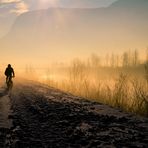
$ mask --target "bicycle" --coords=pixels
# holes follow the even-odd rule
[[[10,91],[12,89],[13,85],[12,76],[8,76],[10,77],[7,77],[6,82],[7,86],[7,90]]]

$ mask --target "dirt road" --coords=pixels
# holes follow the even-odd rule
[[[73,96],[52,88],[43,85],[30,83],[29,82],[24,85],[20,83],[15,84],[14,88],[10,94],[4,91],[0,91],[0,148],[58,148],[84,148],[109,147],[107,148],[114,147],[120,148],[123,147],[131,147],[146,148],[148,143],[148,119],[134,116],[130,114],[123,113],[122,111],[94,102],[91,102],[81,98]]]

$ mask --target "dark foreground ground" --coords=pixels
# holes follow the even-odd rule
[[[136,117],[132,115],[124,113],[120,111],[104,105],[95,102],[91,102],[59,91],[52,88],[50,88],[36,84],[29,83],[25,85],[19,84],[15,85],[15,86],[10,94],[1,89],[0,95],[0,99],[9,100],[9,102],[7,101],[7,105],[4,103],[7,107],[4,108],[8,108],[10,107],[10,111],[5,110],[5,115],[8,114],[9,121],[5,117],[1,117],[1,120],[3,120],[0,125],[0,148],[68,148],[93,148],[102,147],[108,148],[115,147],[119,148],[123,147],[140,148],[148,148],[148,119],[144,118]],[[1,104],[0,108],[2,108]]]

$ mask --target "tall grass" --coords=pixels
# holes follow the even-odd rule
[[[92,67],[79,60],[74,60],[71,65],[68,69],[67,72],[65,80],[57,81],[50,79],[48,79],[48,84],[52,86],[56,87],[60,89],[71,93],[75,95],[80,96],[106,104],[110,105],[111,106],[120,108],[126,111],[131,112],[148,117],[148,88],[147,77],[145,77],[146,79],[133,76],[133,77],[124,72],[119,72],[122,70],[114,69],[114,71],[118,71],[119,73],[118,76],[114,75],[110,76],[111,77],[107,79],[104,75],[102,79],[100,76],[101,70],[100,71],[98,67]],[[108,73],[110,73],[109,75],[111,75],[110,71],[109,69]]]

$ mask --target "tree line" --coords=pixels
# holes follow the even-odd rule
[[[136,49],[132,51],[128,50],[130,51],[125,51],[121,54],[120,55],[116,54],[113,53],[109,55],[110,54],[105,54],[107,55],[103,58],[97,54],[93,53],[88,59],[88,60],[87,64],[93,67],[110,67],[114,68],[119,67],[134,67],[139,66],[145,64],[147,64],[148,62],[148,50],[147,48],[145,59],[140,59],[140,52]]]

